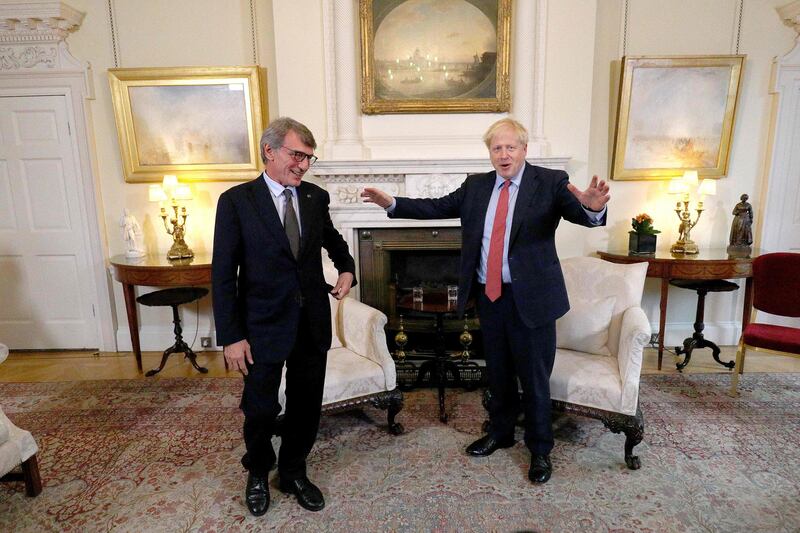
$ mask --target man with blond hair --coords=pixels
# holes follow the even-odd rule
[[[561,219],[589,227],[605,225],[606,205],[610,198],[608,184],[594,176],[588,188],[582,191],[570,183],[566,172],[531,165],[526,162],[528,134],[524,126],[509,117],[491,124],[484,137],[494,171],[469,176],[456,191],[437,199],[396,198],[374,188],[364,188],[362,198],[386,209],[390,217],[421,219],[460,218],[462,238],[458,310],[462,315],[468,298],[475,298],[481,324],[490,395],[488,433],[468,446],[465,451],[472,456],[488,456],[498,449],[513,446],[515,422],[521,408],[525,417],[525,442],[532,455],[528,478],[535,483],[544,483],[551,477],[552,467],[549,455],[554,445],[551,423],[549,380],[555,358],[556,338],[555,321],[570,309],[566,289],[555,246],[555,231]],[[517,384],[518,378],[522,388],[521,402]]]

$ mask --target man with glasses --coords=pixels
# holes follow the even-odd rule
[[[303,176],[317,158],[313,154],[317,142],[306,126],[290,118],[283,117],[271,122],[261,137],[260,150],[265,171],[254,180],[231,188],[220,196],[217,207],[212,267],[212,291],[217,343],[224,347],[224,356],[229,367],[244,374],[244,389],[240,405],[245,417],[243,430],[246,450],[241,462],[248,471],[245,499],[249,511],[256,516],[264,515],[269,505],[268,473],[277,460],[280,489],[295,495],[302,507],[317,512],[325,506],[322,492],[307,478],[306,459],[315,441],[319,424],[327,356],[331,340],[331,325],[328,292],[340,299],[347,295],[354,282],[355,263],[343,238],[334,227],[330,218],[328,193],[316,185],[302,182]],[[279,454],[277,458],[271,442],[280,408],[278,394],[284,363],[286,367],[286,401]],[[324,248],[340,273],[335,288],[325,284],[320,251]]]
[[[362,198],[386,209],[390,217],[422,219],[460,218],[462,235],[458,306],[461,315],[469,298],[475,298],[479,315],[491,397],[489,406],[490,426],[488,433],[468,446],[465,451],[471,456],[488,456],[498,449],[513,446],[515,425],[520,409],[525,415],[525,442],[532,456],[528,477],[533,483],[544,483],[551,477],[552,467],[549,455],[554,443],[551,425],[551,405],[549,381],[555,359],[556,339],[555,321],[570,308],[555,245],[555,231],[561,218],[588,227],[605,225],[609,187],[595,176],[584,192],[570,184],[566,172],[529,165],[526,161],[528,133],[520,123],[510,118],[504,118],[491,125],[483,137],[494,171],[471,176],[453,193],[437,199],[395,198],[377,189],[365,188]],[[518,378],[522,389],[521,402],[517,382]]]

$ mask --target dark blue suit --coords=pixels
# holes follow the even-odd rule
[[[301,244],[297,260],[292,254],[286,234],[262,174],[255,180],[233,187],[220,196],[217,207],[212,267],[212,291],[217,343],[223,346],[245,339],[250,343],[254,364],[248,369],[241,404],[245,417],[244,434],[247,451],[242,463],[255,475],[265,477],[276,458],[270,442],[275,418],[279,413],[278,392],[283,364],[287,366],[287,403],[279,466],[282,479],[293,479],[305,474],[305,459],[314,443],[318,427],[327,353],[332,338],[328,291],[322,270],[321,249],[325,248],[339,272],[355,272],[355,265],[346,243],[333,225],[328,210],[329,194],[318,186],[303,182],[296,188],[302,232]]]
[[[500,440],[512,435],[519,406],[516,381],[518,376],[523,388],[523,407],[526,417],[526,443],[534,454],[548,454],[553,445],[550,412],[549,379],[555,355],[555,320],[568,311],[569,303],[554,240],[556,229],[561,219],[589,227],[605,224],[605,216],[598,225],[593,223],[572,193],[567,189],[568,177],[565,172],[533,166],[526,163],[516,200],[509,240],[508,260],[512,283],[503,285],[503,293],[496,302],[489,302],[475,276],[481,257],[481,245],[486,215],[496,178],[496,171],[469,176],[455,192],[437,199],[412,199],[397,197],[392,217],[421,219],[460,218],[462,233],[458,307],[462,314],[468,297],[475,297],[480,317],[492,399],[490,406],[491,432]]]

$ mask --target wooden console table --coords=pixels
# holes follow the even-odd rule
[[[627,264],[641,262],[648,262],[647,277],[660,278],[661,282],[659,327],[658,336],[658,369],[661,370],[664,347],[664,337],[667,307],[669,279],[700,279],[705,280],[746,278],[742,323],[742,329],[750,322],[752,307],[752,260],[759,255],[759,251],[754,249],[749,257],[730,257],[724,247],[720,249],[701,249],[700,253],[692,255],[673,254],[665,250],[658,251],[652,255],[629,255],[627,251],[596,251],[599,257],[610,262]]]
[[[201,285],[209,285],[211,281],[211,254],[198,254],[193,258],[169,261],[164,253],[157,256],[149,255],[139,258],[128,258],[123,255],[113,256],[110,261],[113,277],[122,284],[127,316],[133,351],[136,357],[138,369],[142,373],[142,365],[135,291],[134,286],[146,286],[167,287]]]

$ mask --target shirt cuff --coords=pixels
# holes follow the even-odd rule
[[[581,206],[588,217],[589,217],[590,221],[596,224],[600,223],[605,215],[607,210],[607,206],[603,206],[603,208],[599,211],[594,211],[582,205]]]
[[[386,212],[390,214],[393,213],[396,207],[396,201],[393,197],[392,199],[392,203],[386,208],[385,209]]]

